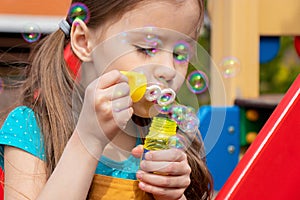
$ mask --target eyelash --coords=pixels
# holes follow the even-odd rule
[[[135,47],[139,53],[142,53],[143,55],[151,57],[155,55],[155,53],[158,53],[156,52],[152,52],[154,51],[158,51],[158,49],[156,48],[146,48],[138,46],[135,45]],[[178,57],[184,55],[184,53],[182,54],[174,52],[173,51],[173,56],[176,61]],[[153,55],[150,54],[153,53]]]
[[[145,55],[152,56],[148,54],[150,53],[148,52],[152,52],[159,49],[155,48],[146,48],[138,46],[135,46],[135,47],[139,53],[141,53]]]

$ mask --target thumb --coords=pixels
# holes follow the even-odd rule
[[[132,149],[132,152],[131,152],[134,157],[139,158],[142,156],[143,152],[143,145],[139,145]]]

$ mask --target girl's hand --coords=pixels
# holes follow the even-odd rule
[[[141,161],[140,169],[137,173],[137,178],[140,180],[139,187],[146,192],[152,193],[156,200],[174,200],[185,199],[184,192],[191,182],[190,177],[191,169],[188,163],[186,155],[184,151],[177,149],[169,149],[167,150],[151,151],[145,154],[145,160]],[[141,156],[143,151],[141,145],[132,150],[132,154],[137,157]]]
[[[127,77],[122,74],[117,70],[113,70],[103,75],[89,84],[85,92],[85,96],[83,105],[76,128],[77,131],[83,144],[92,155],[97,159],[99,159],[101,153],[106,144],[110,141],[119,133],[121,129],[125,128],[126,124],[133,114],[132,101],[130,95],[130,90]]]

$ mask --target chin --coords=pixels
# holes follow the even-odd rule
[[[159,114],[159,113],[152,102],[147,101],[143,99],[142,100],[138,102],[133,104],[134,114],[140,117],[145,118],[151,118]]]

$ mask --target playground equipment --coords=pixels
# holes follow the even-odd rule
[[[212,67],[210,83],[211,107],[200,108],[198,116],[200,117],[201,126],[199,128],[204,138],[205,145],[207,150],[207,162],[213,176],[215,183],[214,190],[220,190],[239,160],[239,147],[253,142],[257,134],[282,98],[282,96],[277,96],[275,100],[268,99],[266,104],[262,101],[267,99],[259,94],[259,66],[260,62],[267,62],[276,56],[279,48],[279,36],[295,36],[295,49],[299,55],[299,42],[300,26],[297,26],[300,15],[300,5],[297,0],[288,0],[284,2],[277,0],[245,0],[241,1],[235,0],[208,0],[208,14],[211,20],[211,52],[212,60],[218,64],[228,57],[234,58],[235,62],[239,62],[238,69],[238,73],[234,76],[229,78],[224,76],[220,84],[219,74],[223,69],[220,68],[217,70]],[[216,125],[219,121],[221,108],[226,114],[224,121],[224,126],[213,148],[210,142],[214,135],[212,126]],[[258,125],[253,123],[259,115],[265,117]],[[221,83],[225,86],[226,97],[222,96],[220,90],[222,88]],[[253,129],[252,134],[246,135],[248,126]],[[235,119],[247,119],[248,121],[239,120],[239,124],[235,123]],[[211,119],[208,124],[201,122],[206,122],[207,118]],[[263,106],[258,109],[257,105]],[[224,105],[224,98],[227,98]]]
[[[234,101],[237,97],[248,98],[255,98],[259,96],[259,79],[260,37],[292,36],[296,36],[300,34],[300,26],[297,25],[300,18],[300,6],[298,0],[289,0],[285,1],[275,0],[245,0],[241,1],[233,0],[208,0],[208,10],[211,21],[212,30],[211,39],[211,53],[212,59],[218,64],[224,57],[233,56],[239,60],[241,65],[238,75],[230,79],[223,77],[223,81],[226,89],[226,101],[229,105],[233,105]],[[212,105],[216,106],[220,105],[220,101],[223,97],[219,96],[219,83],[214,83],[219,79],[213,78],[218,76],[216,71],[211,71],[211,93]],[[268,50],[273,51],[270,47]]]
[[[299,116],[300,104],[300,74],[295,81],[276,108],[260,132],[256,139],[249,148],[225,184],[216,197],[217,200],[232,199],[299,199],[300,195],[297,191],[299,183],[298,182],[299,178],[300,158],[299,144],[300,138],[300,120]]]

